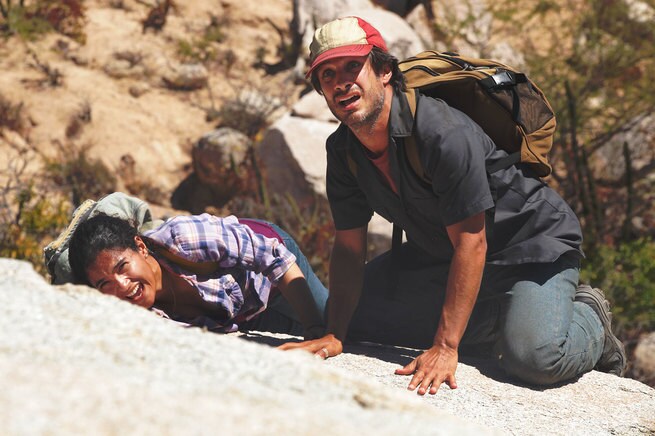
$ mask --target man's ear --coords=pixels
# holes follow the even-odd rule
[[[385,86],[389,84],[393,75],[392,68],[388,65],[386,66],[385,66],[383,71],[381,74],[382,81]]]

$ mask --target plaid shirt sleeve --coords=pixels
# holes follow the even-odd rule
[[[146,236],[160,243],[178,256],[193,262],[216,261],[223,268],[242,267],[255,273],[264,275],[275,285],[294,263],[296,259],[294,255],[275,239],[269,238],[254,232],[247,226],[239,223],[236,217],[230,216],[223,218],[207,214],[192,216],[180,216],[172,218],[159,228],[147,233]]]

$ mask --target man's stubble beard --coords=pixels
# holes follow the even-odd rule
[[[359,114],[353,113],[348,114],[345,116],[338,116],[330,106],[330,109],[335,117],[344,124],[350,128],[353,132],[368,133],[373,131],[379,119],[384,107],[385,99],[384,88],[377,95],[377,97],[371,108],[368,112]]]

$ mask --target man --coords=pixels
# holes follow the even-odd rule
[[[505,372],[527,382],[542,385],[568,380],[594,368],[622,375],[626,359],[622,344],[612,333],[608,304],[600,290],[578,285],[582,235],[577,217],[562,199],[521,163],[488,175],[484,166],[508,155],[497,147],[472,120],[440,100],[419,95],[414,121],[404,94],[404,78],[377,29],[358,17],[347,17],[327,23],[317,30],[310,48],[312,64],[307,75],[341,124],[327,141],[327,191],[336,229],[330,267],[327,335],[320,339],[282,347],[303,348],[325,358],[341,353],[344,339],[367,340],[428,348],[396,374],[413,375],[407,389],[435,394],[443,381],[453,389],[457,386],[455,375],[460,348],[491,349]],[[380,256],[365,266],[368,223],[374,211],[403,228],[408,240],[399,253]],[[415,174],[404,150],[404,140],[411,135],[415,140],[422,164],[431,181],[430,186]]]

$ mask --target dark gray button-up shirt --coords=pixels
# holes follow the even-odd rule
[[[486,166],[507,155],[505,151],[497,149],[494,143],[469,117],[440,100],[424,96],[418,96],[415,123],[404,95],[395,93],[392,104],[389,125],[391,174],[401,195],[396,195],[384,182],[381,175],[367,157],[360,142],[345,125],[341,125],[327,140],[327,192],[336,229],[343,230],[367,225],[374,211],[405,230],[408,240],[440,261],[449,262],[454,254],[445,227],[479,213],[494,210],[487,222],[487,263],[502,265],[553,262],[564,253],[573,251],[582,256],[580,248],[582,237],[579,221],[565,201],[534,174],[527,166],[521,164],[487,175]],[[413,133],[423,167],[431,182],[431,186],[419,177],[410,165],[403,147],[405,139]],[[348,163],[349,152],[358,169],[353,173]],[[494,205],[492,190],[497,193]]]

